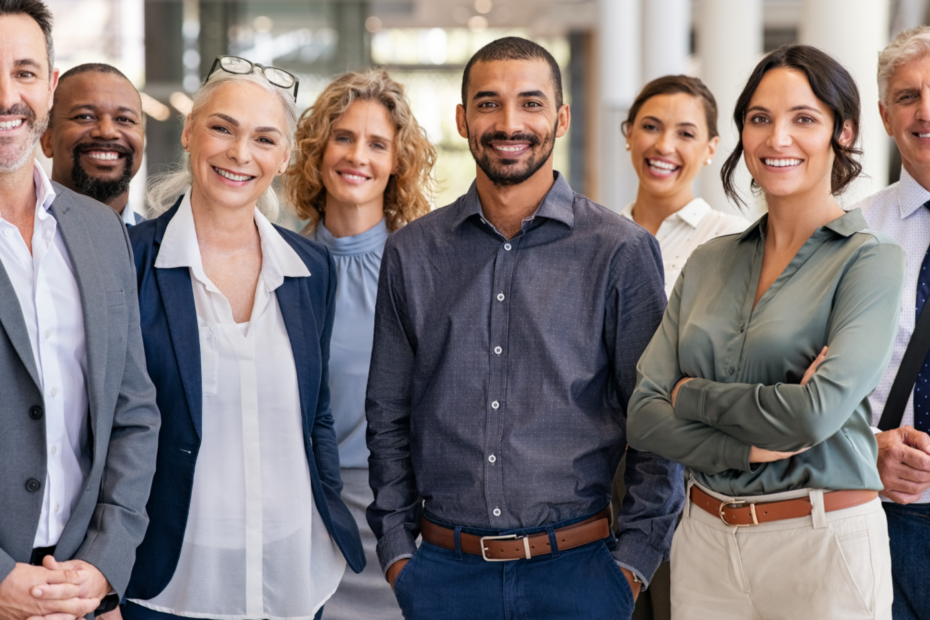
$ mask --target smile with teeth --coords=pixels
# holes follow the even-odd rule
[[[915,133],[913,134],[919,138],[930,138],[930,133]],[[0,125],[1,128],[3,126],[1,125]]]
[[[652,168],[656,169],[663,172],[671,172],[676,170],[681,167],[674,164],[658,160],[650,159],[646,159],[647,164]]]
[[[506,146],[501,144],[495,144],[494,146],[495,150],[507,153],[517,153],[527,149],[529,145],[523,144],[519,144],[510,146]]]
[[[89,157],[97,160],[112,161],[117,160],[121,157],[120,154],[112,151],[92,151],[84,153]]]
[[[339,175],[347,180],[354,181],[366,181],[370,178],[365,176],[350,173],[346,172],[338,172]]]
[[[223,169],[215,167],[213,168],[219,175],[232,181],[238,182],[242,182],[250,180],[255,177],[248,175],[239,175]]]
[[[5,130],[10,130],[18,127],[24,123],[24,119],[18,119],[10,121],[0,122],[0,131]]]
[[[772,159],[766,158],[762,160],[765,165],[775,167],[787,167],[799,165],[804,161],[800,159]]]

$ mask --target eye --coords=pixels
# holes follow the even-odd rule
[[[378,142],[376,142],[371,144],[372,148],[380,150],[384,150],[387,148],[385,144]]]
[[[114,120],[121,123],[136,124],[136,120],[126,117],[118,117]]]
[[[258,138],[259,139],[257,140],[263,144],[274,146],[275,142],[271,139],[263,136]]]
[[[643,130],[650,131],[654,131],[658,129],[658,127],[653,123],[650,122],[646,122],[641,126]]]
[[[36,74],[35,73],[30,71],[23,70],[16,73],[17,77],[22,78],[28,79],[35,78]]]
[[[797,122],[801,124],[812,124],[816,122],[814,118],[810,116],[805,115],[801,115],[803,116],[798,117]]]
[[[750,124],[763,124],[769,122],[767,118],[761,115],[755,115],[751,116],[749,120]]]
[[[490,101],[483,101],[478,104],[477,107],[481,109],[487,109],[493,107],[497,107],[497,103]]]
[[[682,133],[681,131],[681,136],[687,139],[692,139],[696,136],[690,132],[684,131]]]
[[[334,136],[334,141],[338,143],[349,143],[350,139],[346,136]]]
[[[904,93],[897,98],[897,101],[902,102],[908,101],[916,99],[916,94],[914,93]]]
[[[543,107],[541,103],[536,101],[527,101],[525,105],[526,107],[530,107],[539,108]]]
[[[73,117],[73,120],[92,120],[93,116],[91,114],[85,113],[81,113],[83,114],[78,114]]]
[[[219,132],[219,133],[230,134],[229,130],[225,127],[220,125],[214,125],[216,126],[211,126],[210,129]]]

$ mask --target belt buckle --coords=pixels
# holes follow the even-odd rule
[[[718,515],[724,524],[728,526],[743,527],[749,527],[753,525],[759,525],[755,508],[756,504],[752,503],[748,504],[753,523],[749,524],[732,524],[726,521],[724,509],[728,507],[733,508],[737,508],[747,503],[745,500],[734,500],[732,501],[722,501],[718,508]]]
[[[481,554],[484,560],[488,562],[503,562],[516,560],[524,558],[489,558],[486,553],[488,549],[485,545],[485,541],[498,540],[516,540],[522,538],[524,543],[525,559],[531,559],[530,547],[528,539],[528,536],[519,537],[515,534],[510,535],[488,536],[483,536],[480,538]]]

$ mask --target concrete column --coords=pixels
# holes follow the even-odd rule
[[[817,47],[835,58],[850,71],[858,85],[862,104],[860,146],[863,150],[862,162],[864,175],[852,185],[841,198],[842,204],[848,205],[886,186],[888,182],[889,139],[884,130],[878,111],[878,90],[876,81],[877,55],[888,43],[890,13],[890,2],[877,0],[803,0],[799,36],[800,42]]]
[[[620,126],[641,84],[641,0],[599,0],[598,59],[598,72],[600,92],[599,118],[591,137],[598,141],[598,151],[601,155],[598,168],[598,193],[593,197],[606,207],[619,212],[635,198],[637,179],[624,146],[625,142],[620,130]]]
[[[686,61],[690,51],[691,7],[691,0],[648,0],[643,3],[643,39],[642,44],[643,64],[643,84],[663,75],[684,73]]]
[[[739,139],[732,117],[736,101],[754,67],[761,58],[763,46],[763,17],[761,0],[697,0],[694,11],[697,16],[696,41],[702,79],[716,97],[719,111],[718,126],[722,138],[712,165],[705,168],[697,180],[696,193],[718,210],[741,213],[734,205],[730,205],[725,197],[719,175],[723,162],[733,150]],[[750,209],[742,214],[752,217],[753,199],[749,192],[750,178],[745,166],[741,166],[737,186],[743,190]]]

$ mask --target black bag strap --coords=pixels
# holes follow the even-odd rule
[[[881,431],[887,431],[900,427],[904,411],[921,369],[930,351],[930,309],[925,305],[916,321],[914,331],[909,342],[894,380],[884,407],[878,426]]]

